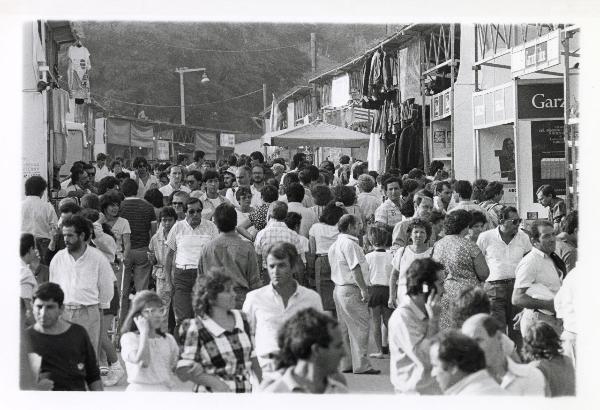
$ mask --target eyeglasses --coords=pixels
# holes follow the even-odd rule
[[[143,313],[154,316],[164,316],[167,312],[166,307],[162,306],[164,307],[156,308],[146,308],[142,310]]]
[[[506,219],[503,221],[511,221],[513,225],[517,225],[521,223],[522,219],[520,218],[512,218],[510,219]]]

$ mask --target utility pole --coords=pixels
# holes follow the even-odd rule
[[[202,71],[204,72],[201,81],[202,84],[207,84],[210,80],[206,73],[206,68],[194,68],[190,69],[186,67],[179,68],[175,68],[175,72],[179,73],[180,79],[180,100],[181,120],[181,124],[185,125],[185,108],[184,85],[184,79],[183,74],[187,72],[191,72]]]
[[[316,33],[310,33],[310,44],[311,66],[311,70],[314,75],[317,70],[317,44]],[[311,92],[311,96],[312,114],[316,117],[318,112],[317,95],[317,85],[313,82]]]

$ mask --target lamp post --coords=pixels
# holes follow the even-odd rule
[[[175,72],[179,73],[180,79],[180,98],[181,120],[181,124],[185,126],[185,109],[184,86],[184,79],[183,74],[187,72],[191,72],[202,71],[204,72],[201,81],[202,84],[207,84],[210,80],[206,73],[206,68],[192,68],[182,67],[180,68],[176,68]]]

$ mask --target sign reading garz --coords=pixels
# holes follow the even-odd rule
[[[534,84],[522,84],[518,85],[518,119],[549,118],[560,118],[564,117],[564,91],[562,83],[551,83],[541,84],[538,83]]]

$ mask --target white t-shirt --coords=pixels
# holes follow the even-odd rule
[[[116,240],[117,250],[117,255],[121,256],[124,250],[123,243],[123,234],[131,234],[131,231],[129,223],[126,218],[118,217],[114,224],[111,228],[112,233],[114,234]]]
[[[125,363],[127,374],[127,381],[130,383],[156,385],[163,385],[171,389],[175,384],[176,380],[173,369],[177,363],[179,355],[179,348],[173,336],[167,333],[165,337],[148,338],[148,343],[149,355],[150,359],[145,367],[132,361],[137,354],[139,343],[139,334],[132,332],[127,332],[121,336],[121,355]]]
[[[408,268],[414,260],[431,257],[433,248],[429,248],[425,251],[421,253],[414,253],[409,246],[397,249],[392,260],[392,267],[399,271],[397,298],[398,306],[402,303],[403,299],[406,295],[407,290],[406,286],[407,282],[406,277],[406,272]]]
[[[309,237],[314,237],[316,245],[316,254],[327,254],[331,245],[336,241],[339,231],[336,225],[332,226],[324,223],[316,223],[310,227],[309,232]]]
[[[389,286],[389,284],[392,268],[393,252],[387,250],[383,252],[376,250],[365,255],[369,269],[369,281],[370,285],[374,285]]]

